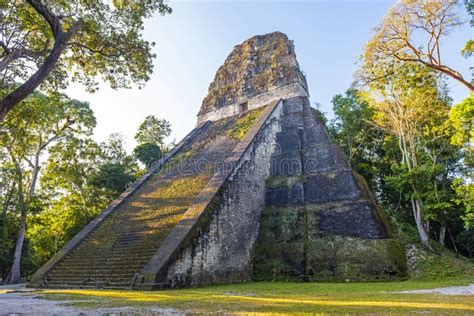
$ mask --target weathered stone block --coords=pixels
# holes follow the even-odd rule
[[[382,239],[387,238],[384,227],[377,215],[376,211],[371,202],[367,201],[351,202],[331,203],[320,205],[306,205],[310,226],[309,234],[310,238],[316,238],[322,235],[334,235],[350,237],[355,237],[369,239]]]
[[[305,195],[305,201],[311,203],[318,203],[339,201],[348,200],[355,200],[359,198],[361,192],[352,174],[352,170],[342,170],[323,172],[313,175],[306,176],[304,191]]]
[[[299,182],[291,186],[287,186],[272,188],[267,188],[265,199],[266,206],[274,206],[297,205],[302,204],[304,200],[304,196],[303,183]]]
[[[301,242],[304,240],[305,228],[304,218],[305,216],[303,207],[298,206],[291,206],[287,207],[267,207],[261,212],[260,227],[259,240],[264,243],[281,242]]]
[[[299,151],[288,151],[277,154],[272,155],[271,162],[271,176],[301,176],[302,172],[301,156]]]
[[[308,144],[305,148],[303,152],[303,164],[305,173],[309,175],[317,173],[323,171],[332,170],[351,169],[343,153],[338,146],[334,145],[326,145],[318,144],[310,145]]]
[[[313,127],[311,127],[307,128],[305,135],[305,143],[308,144],[318,144],[327,145],[331,144],[330,138],[323,125],[317,124]]]
[[[267,242],[265,243],[257,243],[254,252],[254,259],[253,280],[290,280],[301,279],[304,275],[305,264],[304,261],[304,242]]]
[[[300,137],[301,133],[299,129],[289,129],[291,130],[286,130],[277,134],[277,150],[282,153],[291,151],[295,151],[297,152],[301,150]]]
[[[304,102],[300,99],[296,98],[285,98],[284,107],[283,106],[284,114],[285,116],[289,116],[291,114],[296,114],[301,117],[302,117],[303,110],[303,106]]]

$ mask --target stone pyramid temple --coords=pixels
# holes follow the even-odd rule
[[[406,275],[406,260],[401,243],[393,238],[388,217],[377,205],[364,180],[353,172],[343,152],[331,142],[329,135],[310,104],[307,82],[298,65],[293,44],[284,34],[277,32],[251,38],[236,46],[217,72],[197,116],[197,126],[147,173],[82,230],[32,277],[30,285],[44,287],[158,289],[255,280],[350,281],[399,279]]]

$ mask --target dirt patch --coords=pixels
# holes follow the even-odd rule
[[[0,293],[0,316],[13,315],[56,315],[67,316],[92,315],[96,316],[103,315],[185,315],[185,313],[175,310],[167,308],[153,307],[131,308],[132,307],[114,308],[97,308],[85,309],[66,306],[71,303],[86,302],[97,302],[93,300],[81,301],[76,300],[72,301],[58,301],[42,299],[35,293]]]
[[[474,284],[471,284],[467,286],[455,286],[451,287],[439,288],[423,290],[413,290],[397,292],[392,292],[395,293],[403,293],[424,294],[432,294],[453,295],[474,295]]]

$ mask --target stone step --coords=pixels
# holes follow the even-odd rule
[[[128,251],[124,249],[119,249],[121,250],[103,251],[102,254],[96,253],[72,253],[67,255],[63,260],[69,259],[70,258],[76,260],[76,259],[87,260],[102,260],[106,258],[109,258],[113,260],[121,260],[124,258],[136,258],[140,259],[147,258],[151,257],[156,251],[156,249],[149,249],[148,251],[144,250],[140,251],[134,251],[134,249],[129,249]]]
[[[94,268],[88,267],[72,266],[68,266],[63,269],[55,269],[49,273],[55,275],[64,274],[92,274],[90,273],[99,274],[113,273],[120,274],[125,274],[137,272],[141,270],[145,265],[138,265],[125,269],[120,269],[120,267],[109,267],[98,270]]]
[[[153,255],[156,251],[157,250],[155,247],[141,248],[137,249],[132,247],[124,248],[125,247],[116,249],[115,247],[111,249],[111,255],[119,256],[123,255],[130,256],[149,256]]]
[[[123,265],[117,264],[106,264],[96,265],[86,264],[79,262],[72,262],[68,263],[63,263],[55,269],[54,270],[56,271],[63,270],[89,270],[89,271],[106,269],[109,270],[114,268],[118,269],[122,269],[122,267],[126,267],[126,269],[134,269],[143,267],[146,263],[147,262],[132,262],[121,264]]]
[[[53,282],[58,281],[67,283],[68,282],[81,282],[86,283],[107,282],[112,282],[119,283],[130,282],[133,280],[134,274],[132,275],[127,275],[113,276],[109,275],[93,276],[72,276],[56,277],[48,276],[48,279]]]
[[[105,282],[122,283],[128,283],[132,281],[135,275],[135,274],[130,275],[110,277],[106,275],[100,276],[75,276],[53,277],[48,277],[48,282],[62,282],[67,283],[76,282],[80,282],[84,284],[89,283]]]
[[[112,269],[90,270],[81,270],[77,269],[73,270],[72,269],[56,270],[50,272],[49,275],[52,276],[83,276],[101,275],[105,274],[110,275],[126,275],[133,274],[137,272],[141,269],[129,268],[131,269],[123,270]]]
[[[133,238],[121,239],[116,239],[114,243],[114,245],[122,245],[124,246],[132,244],[137,245],[147,245],[159,242],[159,240],[158,236],[145,236],[147,237],[132,239]]]
[[[68,289],[74,288],[83,289],[95,289],[99,288],[104,289],[130,289],[131,280],[130,282],[118,283],[114,283],[106,285],[99,284],[95,285],[85,285],[81,283],[83,282],[67,282],[69,283],[57,281],[55,282],[48,282],[47,288]]]
[[[147,244],[132,244],[124,245],[126,244],[119,245],[115,245],[109,248],[104,249],[103,247],[101,250],[102,254],[98,251],[94,252],[87,249],[78,249],[72,253],[87,255],[91,254],[100,255],[105,253],[103,252],[110,252],[110,251],[120,254],[118,253],[130,252],[139,254],[142,253],[148,253],[154,251],[157,247],[157,243],[151,243]]]
[[[135,263],[134,264],[116,265],[108,265],[94,266],[66,265],[57,268],[52,270],[50,273],[55,272],[76,271],[77,272],[88,270],[86,271],[119,271],[117,272],[136,270],[141,268],[146,264]]]
[[[133,280],[134,276],[135,275],[130,275],[132,276],[125,276],[117,277],[113,278],[105,276],[101,277],[68,277],[58,278],[48,277],[49,282],[53,282],[74,283],[81,283],[85,284],[90,283],[104,282],[111,283],[129,283]]]
[[[69,256],[62,261],[63,263],[66,262],[89,262],[92,264],[102,264],[105,262],[113,263],[115,262],[119,263],[134,262],[132,261],[140,262],[149,260],[153,255],[153,253],[148,254],[144,255],[136,255],[132,253],[127,253],[119,255],[109,254],[105,254],[101,257],[95,256]]]
[[[65,267],[77,267],[81,269],[86,268],[93,270],[94,269],[100,269],[113,267],[122,268],[122,267],[129,268],[140,266],[143,266],[148,261],[131,261],[119,263],[120,262],[108,262],[94,263],[82,261],[73,261],[69,262],[63,262],[55,269],[61,269]]]
[[[105,239],[107,241],[120,240],[133,240],[149,238],[155,234],[160,233],[160,231],[158,230],[153,230],[151,233],[148,229],[147,232],[144,232],[143,229],[138,229],[138,228],[133,231],[129,231],[124,235],[120,234],[114,235],[113,239],[108,235],[105,234],[96,236],[92,235],[87,239],[82,242],[94,242],[103,243]]]
[[[144,252],[135,252],[131,251],[127,252],[124,251],[120,252],[105,252],[101,255],[91,254],[71,254],[67,256],[64,260],[68,259],[81,260],[98,261],[96,260],[102,261],[109,257],[110,261],[119,260],[123,260],[124,258],[128,258],[132,259],[136,258],[137,260],[144,259],[151,257],[155,252],[154,250],[151,250],[147,252],[143,251]]]
[[[90,280],[95,281],[99,281],[122,282],[127,282],[133,279],[136,273],[137,272],[125,275],[114,275],[104,274],[86,275],[82,275],[74,276],[76,275],[53,276],[48,276],[48,280],[65,282],[68,281],[79,281],[77,280],[85,281]]]
[[[95,253],[93,252],[100,253],[104,249],[118,249],[116,250],[125,249],[136,249],[137,251],[146,250],[152,248],[157,248],[161,242],[158,240],[150,239],[146,239],[146,240],[127,243],[114,243],[111,245],[106,247],[88,248],[88,244],[84,244],[85,247],[79,247],[74,249],[72,253]]]
[[[100,281],[101,282],[131,282],[136,274],[134,272],[133,274],[116,276],[112,277],[109,275],[96,275],[86,276],[88,275],[80,276],[60,276],[62,277],[54,276],[48,276],[48,281],[55,282],[92,282],[92,283]]]

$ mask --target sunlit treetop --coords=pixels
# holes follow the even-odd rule
[[[442,38],[450,35],[453,31],[468,21],[466,10],[463,2],[459,0],[402,0],[389,9],[380,25],[376,27],[372,39],[366,44],[363,55],[364,79],[370,82],[392,74],[408,63],[415,63],[422,64],[453,78],[468,88],[470,92],[474,92],[474,86],[457,71],[445,64],[441,47]]]
[[[97,90],[99,79],[108,82],[112,88],[129,88],[132,83],[141,86],[148,80],[153,68],[152,60],[155,56],[152,51],[154,43],[144,40],[142,34],[144,20],[156,12],[163,14],[171,13],[171,8],[167,6],[164,0],[48,0],[0,0],[0,84],[2,100],[0,104],[0,117],[4,117],[6,112],[40,85],[44,88],[63,88],[72,81],[84,84],[89,91]]]

